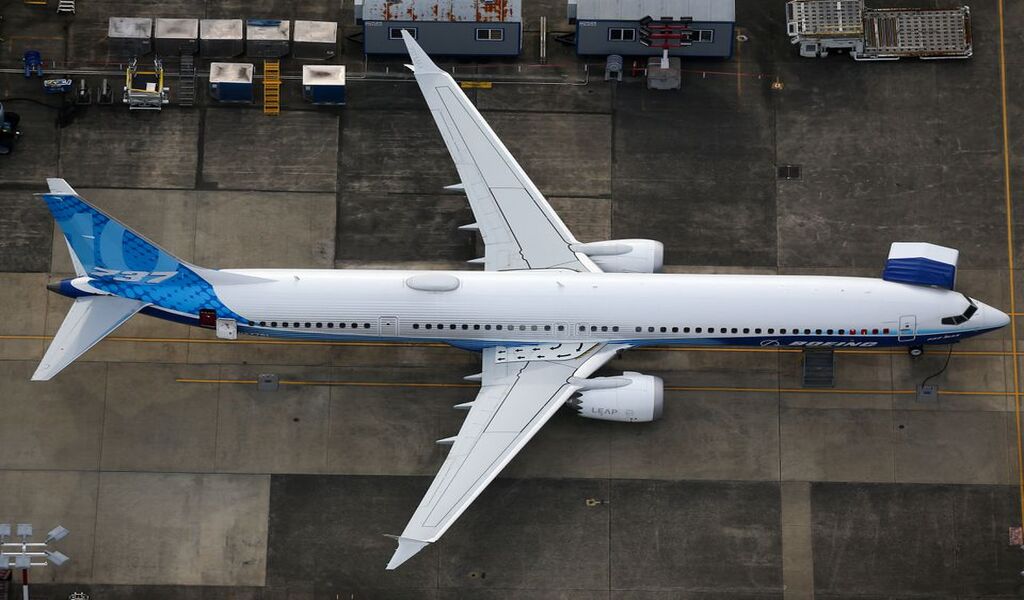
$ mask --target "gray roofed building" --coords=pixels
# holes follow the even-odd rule
[[[522,50],[522,0],[355,0],[355,23],[363,25],[365,54],[406,54],[406,48],[401,36],[401,30],[408,30],[425,50],[432,55],[469,56],[517,56]]]
[[[711,22],[735,22],[735,0],[569,0],[568,8],[570,19],[585,20],[638,20],[650,15],[654,20],[663,17],[691,17],[694,21]]]
[[[366,21],[436,21],[453,22],[522,22],[521,0],[355,0],[356,19]]]
[[[670,56],[727,58],[732,55],[735,15],[735,0],[568,0],[567,10],[570,23],[576,23],[575,43],[578,54],[597,56],[659,56],[667,49]],[[663,34],[667,31],[653,29],[666,26],[672,28],[671,34],[677,39],[671,42],[654,34]],[[653,19],[653,25],[646,25],[643,21],[648,18]]]

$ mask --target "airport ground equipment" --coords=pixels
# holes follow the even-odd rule
[[[24,77],[29,78],[33,75],[44,76],[42,65],[41,52],[34,50],[29,50],[24,53],[23,57]]]
[[[337,45],[338,23],[334,21],[315,21],[295,20],[294,25],[292,54],[294,58],[302,60],[326,60],[334,57],[337,52]]]
[[[303,65],[303,97],[312,104],[341,106],[346,103],[345,65]]]
[[[280,58],[286,56],[290,51],[291,22],[287,20],[263,19],[247,20],[246,27],[246,52],[248,56],[262,58]]]
[[[21,134],[18,130],[18,126],[20,122],[20,116],[16,113],[6,111],[2,103],[0,103],[0,155],[4,155],[9,154],[13,151],[15,143]]]
[[[153,19],[149,18],[127,17],[110,17],[108,24],[108,50],[115,57],[128,59],[145,55],[152,52]]]
[[[847,50],[856,61],[895,60],[912,57],[924,59],[968,59],[973,53],[970,8],[966,6],[949,9],[893,8],[874,9],[865,7],[864,0],[791,0],[786,4],[787,32],[803,57],[826,57],[830,50]]]
[[[661,59],[654,57],[649,57],[646,71],[647,77],[647,85],[648,89],[657,90],[669,90],[680,89],[682,80],[681,71],[681,58],[677,57],[662,57]]]
[[[834,387],[835,371],[834,351],[830,349],[807,349],[802,351],[803,367],[803,388],[829,388]]]
[[[244,21],[240,19],[201,19],[200,24],[200,38],[199,43],[200,55],[205,58],[228,58],[240,55],[245,51],[244,26]]]
[[[161,56],[190,55],[196,53],[199,47],[199,20],[195,18],[157,18],[155,22],[154,39],[156,53]]]
[[[623,78],[623,72],[624,60],[622,56],[614,54],[608,56],[606,60],[605,73],[604,79],[607,81],[614,79],[621,82]]]
[[[194,59],[192,53],[188,53],[180,55],[178,93],[177,97],[179,106],[193,106],[195,101],[195,95],[196,75]]]
[[[243,103],[248,104],[254,102],[254,65],[250,63],[229,63],[215,62],[210,64],[209,88],[211,97],[220,102],[227,103]]]
[[[108,79],[104,78],[101,83],[98,98],[98,104],[103,105],[112,105],[114,102],[114,95],[112,87]]]
[[[69,78],[51,78],[43,81],[44,90],[46,94],[63,94],[71,91],[73,84],[73,80]]]
[[[281,85],[280,72],[280,62],[276,59],[269,59],[264,61],[263,80],[263,87],[264,95],[263,110],[264,114],[275,116],[280,114],[280,89]]]
[[[56,11],[59,14],[76,14],[76,9],[75,0],[59,0],[58,5]]]
[[[160,59],[155,57],[152,69],[143,70],[138,67],[138,58],[131,61],[126,71],[126,78],[123,97],[123,102],[129,106],[130,110],[161,110],[163,105],[168,103],[168,88],[164,88],[164,70]]]
[[[79,86],[75,96],[75,103],[78,105],[88,105],[92,103],[92,93],[88,86],[86,79],[79,79]]]

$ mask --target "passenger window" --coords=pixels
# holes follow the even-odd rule
[[[642,331],[642,327],[637,326],[636,328],[635,326],[635,332],[639,332],[638,333]]]
[[[327,324],[327,328],[332,328],[334,327],[334,323],[332,322],[328,322]]]
[[[341,323],[339,323],[339,328],[346,328],[347,326],[347,324],[343,322]]]
[[[731,333],[735,334],[738,333],[738,329],[736,328],[732,328],[731,331]]]
[[[617,332],[619,331],[619,327],[617,326],[613,326],[612,329],[613,332]]]
[[[818,335],[822,334],[822,330],[820,329],[816,329],[815,332]]]
[[[608,326],[602,326],[601,329],[602,332],[607,332],[608,330]]]
[[[564,331],[565,327],[563,325],[559,325],[558,327],[558,331]]]
[[[833,330],[831,329],[827,329],[829,330],[826,330],[827,335],[833,335]]]
[[[744,328],[743,331],[744,334],[748,334],[750,333],[750,329],[748,328]]]
[[[287,327],[289,326],[288,322],[282,322],[282,327],[288,328]]]
[[[485,324],[484,327],[485,330],[489,330],[491,329],[491,325],[489,324]]]
[[[419,325],[418,323],[414,323],[412,326],[413,329],[419,329]]]
[[[878,329],[873,329],[872,332],[873,335],[877,335],[879,331]]]
[[[462,330],[468,330],[469,327],[468,324],[462,324],[461,327]]]
[[[762,333],[762,329],[760,328],[755,328],[755,334],[760,334]]]
[[[652,333],[656,330],[655,329],[653,326],[649,326],[648,328],[648,332],[651,333]]]
[[[671,328],[671,330],[673,333],[677,333],[679,330],[680,329],[676,326],[675,326]]]
[[[684,327],[683,331],[685,332],[683,333],[690,333],[690,327]]]
[[[702,333],[702,328],[700,327],[696,327],[695,329],[695,333]]]
[[[271,322],[271,326],[273,327],[277,327],[278,323],[276,321],[272,321],[274,322]]]
[[[266,322],[265,321],[261,321],[260,324],[260,326],[265,326],[266,324]]]
[[[503,330],[503,325],[499,324],[498,324],[495,326],[496,330]]]
[[[775,333],[774,328],[769,328],[767,331],[768,334],[773,334]]]
[[[667,328],[663,326],[661,327],[660,328],[660,332],[663,333],[667,332]]]
[[[323,326],[323,324],[319,322],[315,324],[317,328],[322,328]]]
[[[426,324],[425,323],[425,328],[428,329],[432,329],[432,324],[428,324],[430,323]]]
[[[787,329],[783,328],[780,329],[780,334],[785,334],[787,333]]]
[[[884,334],[888,334],[890,332],[889,328],[884,328],[883,331]]]

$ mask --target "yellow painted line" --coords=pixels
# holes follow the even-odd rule
[[[719,386],[665,386],[665,391],[694,392],[770,393],[864,395],[915,395],[917,390],[844,389],[739,387]],[[280,380],[278,385],[305,386],[350,387],[444,388],[479,388],[480,384],[474,383],[364,381],[347,381],[327,380],[321,381],[299,380]],[[177,378],[175,382],[197,384],[227,384],[254,385],[258,383],[256,379]],[[1010,393],[1002,391],[940,390],[939,395],[990,396],[1004,396]]]
[[[1017,339],[1014,264],[1013,209],[1010,161],[1010,149],[1008,125],[1004,17],[1004,0],[997,0],[999,52],[1000,99],[1003,154],[1004,188],[1009,282],[1011,328],[1013,386],[1015,406],[1015,421],[1017,448],[1018,478],[1021,523],[1024,527],[1024,446],[1022,446],[1022,432],[1020,390]]]
[[[459,83],[462,89],[492,89],[493,83],[489,81],[463,81]]]

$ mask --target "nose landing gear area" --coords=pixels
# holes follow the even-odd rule
[[[917,358],[923,356],[924,352],[924,347],[921,345],[917,345],[908,347],[908,354],[913,358]]]

